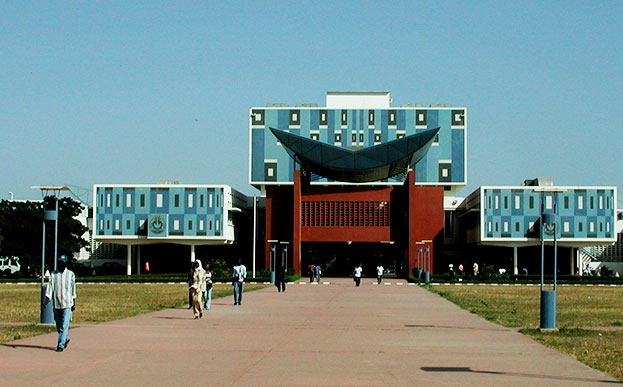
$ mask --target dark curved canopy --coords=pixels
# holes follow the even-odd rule
[[[412,135],[371,147],[355,150],[335,146],[270,127],[271,132],[276,136],[290,156],[304,168],[316,174],[332,180],[357,183],[380,181],[397,175],[404,174],[409,166],[415,164],[425,156],[440,128],[431,129]]]

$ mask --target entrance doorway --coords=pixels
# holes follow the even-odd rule
[[[307,275],[307,268],[310,264],[321,265],[324,277],[350,277],[358,264],[362,265],[364,276],[376,278],[376,268],[380,263],[385,269],[386,275],[391,276],[400,275],[404,265],[404,252],[394,244],[373,242],[302,242],[301,247],[301,260],[302,276]]]

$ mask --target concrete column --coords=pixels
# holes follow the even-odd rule
[[[137,255],[136,253],[137,259],[136,257],[137,263],[137,269],[136,273],[139,274],[141,274],[141,250],[140,245],[137,245]]]
[[[579,276],[583,276],[583,265],[581,259],[580,249],[575,249],[575,255],[577,262]]]
[[[514,275],[517,275],[518,273],[518,248],[517,246],[513,246],[513,271]]]
[[[572,247],[570,249],[570,274],[572,275],[576,274],[574,272],[575,267],[576,269],[575,259],[575,255],[574,253],[575,249],[576,248]]]
[[[191,262],[195,262],[195,245],[193,244],[191,244]]]
[[[127,262],[126,260],[127,275],[131,275],[132,273],[132,245],[127,245]]]

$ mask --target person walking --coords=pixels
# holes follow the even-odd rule
[[[362,266],[360,263],[354,270],[354,276],[355,286],[360,286],[360,283],[362,275]]]
[[[234,305],[241,305],[242,296],[244,284],[244,280],[247,274],[246,267],[242,264],[242,260],[238,258],[238,264],[233,267],[233,275],[234,297]]]
[[[53,300],[54,315],[58,336],[56,352],[62,352],[67,346],[70,340],[68,336],[68,331],[72,313],[75,309],[76,288],[75,283],[75,274],[67,268],[68,260],[67,255],[62,255],[58,258],[57,265],[57,270],[52,273],[46,290],[44,305],[45,307]]]
[[[312,283],[314,279],[315,273],[315,266],[314,264],[310,264],[308,267],[309,271],[309,282]]]
[[[285,269],[284,267],[279,266],[276,271],[276,275],[275,284],[279,292],[285,292],[286,288]]]
[[[321,276],[322,274],[322,270],[320,264],[319,264],[315,266],[316,278],[316,282],[319,283],[320,283]]]
[[[212,293],[213,283],[214,272],[211,270],[210,265],[209,263],[206,263],[205,267],[206,289],[204,293],[204,303],[205,301],[204,309],[206,310],[210,310],[211,304]]]
[[[196,319],[201,318],[203,314],[203,302],[202,297],[205,291],[206,283],[206,273],[203,268],[200,260],[194,260],[194,269],[193,274],[192,283],[190,287],[190,291],[192,296],[192,302],[194,317]]]
[[[379,264],[376,269],[377,271],[377,283],[380,285],[382,281],[382,279],[384,272],[384,268],[379,262]]]

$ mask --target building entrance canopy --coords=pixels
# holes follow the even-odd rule
[[[363,149],[355,150],[343,148],[304,137],[278,129],[270,127],[271,132],[275,135],[289,155],[304,168],[318,175],[337,181],[359,183],[378,181],[405,173],[410,165],[414,165],[425,156],[440,128],[426,130],[419,133]]]

